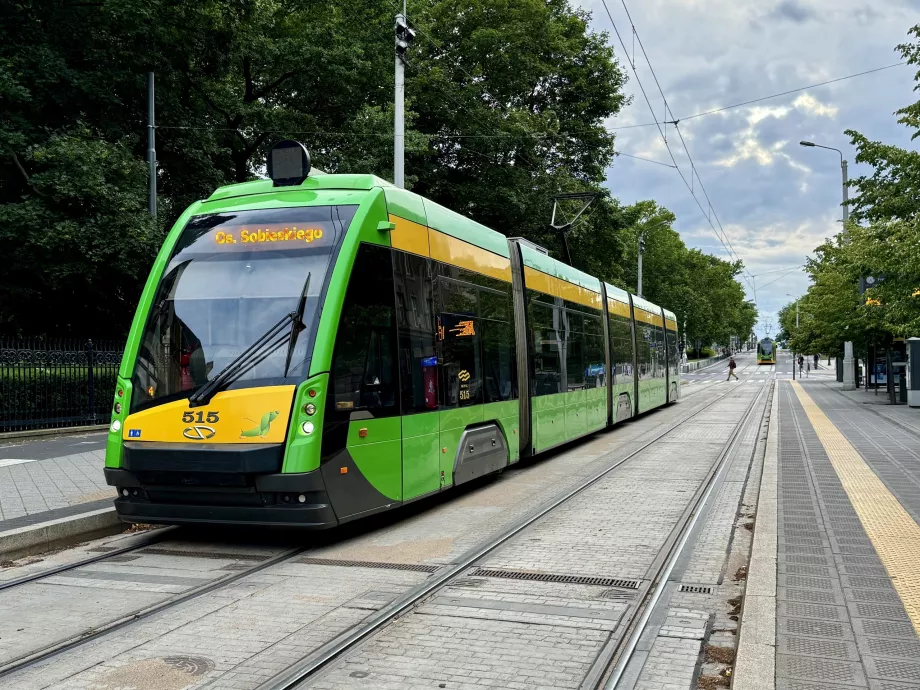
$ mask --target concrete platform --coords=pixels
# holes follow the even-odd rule
[[[66,433],[58,437],[27,438],[0,442],[0,561],[41,551],[46,548],[116,530],[121,526],[112,507],[114,488],[106,485],[103,474],[105,434],[95,433],[78,434]]]
[[[772,420],[741,625],[739,650],[733,689],[775,688],[789,690],[840,690],[859,687],[893,690],[920,688],[920,423],[920,412],[901,406],[886,406],[884,398],[865,391],[841,392],[838,384],[812,377],[803,381],[777,381],[776,418]]]

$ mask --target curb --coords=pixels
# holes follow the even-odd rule
[[[105,431],[109,428],[107,424],[105,425],[95,425],[72,427],[67,427],[27,430],[8,432],[0,432],[0,441],[46,436],[61,436]]]
[[[770,418],[757,505],[752,548],[739,631],[739,641],[731,690],[766,690],[774,688],[776,655],[777,519],[778,424],[779,388],[774,382],[774,395]]]
[[[0,554],[6,561],[39,553],[92,538],[119,533],[124,527],[113,506],[81,514],[56,519],[6,531],[0,533]]]

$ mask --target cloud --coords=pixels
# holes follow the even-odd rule
[[[806,92],[801,94],[793,101],[792,105],[796,108],[813,115],[833,117],[837,115],[839,108],[835,106],[825,105],[812,95]]]
[[[919,20],[909,10],[917,0],[877,0],[861,5],[830,0],[768,1],[766,11],[760,5],[729,0],[625,0],[675,118],[682,118],[679,127],[714,210],[739,256],[753,274],[802,263],[806,255],[840,228],[840,168],[836,152],[801,148],[797,142],[806,139],[843,150],[853,177],[869,172],[852,161],[855,154],[842,130],[853,128],[874,139],[913,148],[909,130],[897,124],[891,112],[919,98],[912,92],[914,68],[900,67],[710,115],[686,120],[691,115],[895,62],[894,46],[909,39],[906,31]],[[688,245],[723,257],[727,255],[697,204],[675,170],[621,157],[608,169],[608,187],[623,203],[652,198],[676,213],[676,227]],[[639,76],[656,110],[652,115],[625,60],[621,64],[631,74],[625,90],[635,98],[622,114],[607,123],[613,127],[661,120],[662,101],[649,69],[637,57]],[[670,156],[655,127],[618,130],[616,147],[621,151],[670,163]],[[806,289],[809,280],[800,270],[785,276],[780,272],[763,277],[763,281],[780,278],[757,296],[762,313],[772,313]],[[674,126],[668,126],[668,145],[705,209],[707,205]],[[607,14],[599,0],[580,0],[585,8],[594,11],[592,28],[613,34]],[[630,24],[620,4],[607,3],[627,43]],[[622,49],[614,42],[616,55],[622,59]]]
[[[766,14],[768,19],[788,20],[800,24],[818,18],[813,9],[793,0],[784,0]]]

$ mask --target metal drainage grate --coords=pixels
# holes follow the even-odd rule
[[[626,579],[580,576],[500,570],[476,569],[471,575],[475,576],[512,579],[572,584],[581,584],[608,587],[617,587],[631,589],[639,589],[639,581]]]
[[[298,563],[327,566],[356,567],[387,569],[432,573],[434,573],[443,566],[431,565],[376,562],[328,559],[305,557],[294,561]]]
[[[710,586],[683,584],[679,587],[679,592],[701,594],[711,594],[713,588]]]

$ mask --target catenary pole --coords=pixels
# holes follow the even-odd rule
[[[408,27],[406,15],[406,4],[404,0],[402,12],[396,16],[394,54],[395,52],[395,66],[394,121],[394,184],[399,188],[405,188],[405,116],[404,111],[405,89],[405,51],[409,47],[403,27]]]
[[[640,234],[638,242],[638,256],[637,279],[637,294],[639,297],[643,297],[643,255],[645,247],[645,243],[644,234]]]
[[[155,219],[157,215],[157,183],[155,139],[155,122],[154,71],[148,72],[148,155],[149,177],[149,193],[148,208],[150,215]]]

